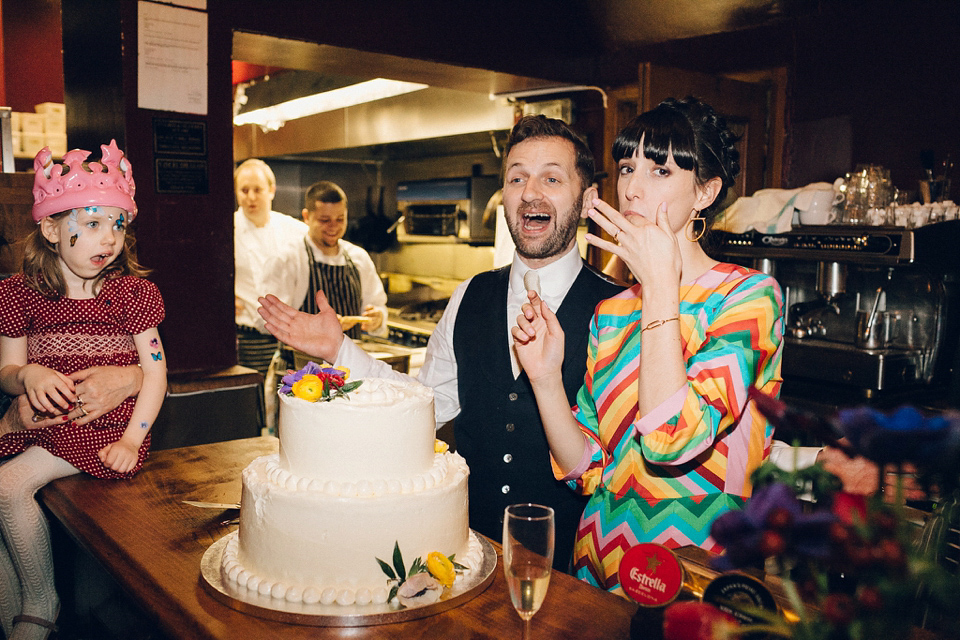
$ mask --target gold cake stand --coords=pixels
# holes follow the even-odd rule
[[[482,560],[478,569],[465,576],[465,580],[446,591],[438,602],[406,608],[396,608],[388,603],[363,605],[315,604],[296,603],[261,595],[223,580],[220,569],[222,557],[228,542],[239,533],[235,531],[213,543],[203,555],[201,563],[201,579],[208,592],[218,601],[241,612],[280,622],[310,626],[352,627],[369,626],[401,622],[432,616],[464,604],[484,591],[493,580],[497,564],[497,553],[487,539],[471,531],[481,544]]]

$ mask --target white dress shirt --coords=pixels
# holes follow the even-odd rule
[[[301,221],[276,211],[269,212],[267,224],[258,228],[239,209],[234,214],[235,295],[242,304],[242,309],[236,316],[236,324],[255,328],[262,333],[267,333],[263,320],[257,312],[259,305],[257,298],[272,293],[284,303],[299,309],[309,286],[307,260],[303,240],[307,231],[307,225]]]
[[[375,336],[385,337],[388,333],[387,320],[387,296],[378,272],[367,251],[361,247],[342,239],[338,240],[338,253],[334,255],[328,255],[322,252],[308,235],[307,240],[313,253],[314,261],[333,266],[346,266],[346,255],[356,267],[359,275],[361,287],[361,314],[366,306],[371,305],[382,312],[382,321],[378,330],[367,332]],[[308,291],[308,296],[316,293]]]
[[[458,367],[454,351],[453,336],[458,310],[471,278],[459,285],[452,295],[437,326],[433,332],[427,346],[424,363],[416,379],[422,384],[433,388],[435,395],[435,413],[438,427],[455,418],[460,412],[458,389]],[[584,265],[575,245],[569,252],[554,262],[538,270],[542,299],[556,312]],[[376,377],[402,379],[411,377],[396,371],[388,364],[373,358],[350,340],[344,338],[335,363],[348,367],[353,378]],[[507,306],[507,316],[503,325],[510,349],[515,375],[519,375],[519,368],[513,348],[511,332],[522,305],[528,300],[522,279],[529,269],[515,253],[510,269]]]

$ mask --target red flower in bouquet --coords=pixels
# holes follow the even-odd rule
[[[709,604],[692,601],[676,602],[667,609],[664,616],[663,633],[664,640],[724,640],[731,638],[738,637],[737,629],[738,623],[734,617]]]

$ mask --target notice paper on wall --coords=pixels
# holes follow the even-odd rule
[[[138,106],[142,108],[207,115],[207,88],[208,18],[205,12],[143,1],[138,2]]]

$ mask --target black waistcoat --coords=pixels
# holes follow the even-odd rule
[[[467,288],[456,318],[453,340],[458,370],[460,413],[453,424],[456,448],[469,464],[469,507],[471,528],[497,541],[502,539],[502,518],[505,506],[516,503],[531,502],[551,506],[556,510],[555,567],[567,571],[578,523],[587,500],[554,478],[550,463],[549,450],[530,383],[524,373],[514,380],[511,368],[506,322],[509,267],[476,275]],[[562,381],[571,407],[584,380],[590,319],[598,302],[623,290],[585,264],[556,313],[566,336]]]

